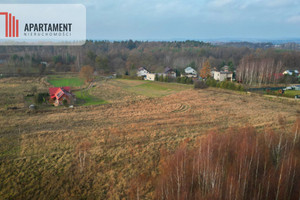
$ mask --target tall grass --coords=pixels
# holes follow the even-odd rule
[[[256,132],[254,128],[249,127],[238,129],[230,129],[225,133],[212,132],[198,140],[194,148],[188,148],[187,141],[181,144],[177,150],[173,153],[165,151],[161,153],[160,171],[155,188],[156,199],[253,199],[300,199],[300,193],[300,119],[298,119],[294,127],[293,132],[287,132],[284,126],[277,132],[270,129],[266,130],[262,133]]]

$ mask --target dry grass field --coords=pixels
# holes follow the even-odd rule
[[[140,199],[153,199],[153,181],[159,170],[160,153],[162,149],[173,150],[183,141],[188,138],[192,141],[212,130],[226,130],[230,127],[243,127],[250,124],[261,131],[265,127],[277,129],[278,115],[285,119],[285,126],[290,129],[300,111],[300,103],[291,101],[268,99],[262,96],[252,96],[242,93],[219,89],[194,90],[191,86],[186,85],[125,80],[111,80],[99,83],[91,90],[91,94],[108,102],[108,104],[91,106],[79,106],[72,109],[68,108],[53,108],[30,111],[24,107],[24,101],[23,96],[33,85],[37,86],[39,91],[47,91],[48,86],[41,78],[29,79],[10,78],[0,80],[0,199],[128,199],[130,195],[130,188],[132,184],[142,173],[145,177],[146,183],[142,186],[139,192]],[[7,108],[13,106],[19,109],[12,110]]]

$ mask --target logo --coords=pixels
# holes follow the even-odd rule
[[[11,14],[12,13],[5,12],[0,12],[0,15],[5,15],[5,37],[19,37],[19,20],[15,18],[16,17]]]
[[[85,44],[86,38],[86,9],[84,5],[80,4],[0,4],[0,46],[25,45],[61,45],[65,46],[74,45],[81,45]]]

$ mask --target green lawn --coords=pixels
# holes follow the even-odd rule
[[[130,80],[120,79],[116,79],[111,83],[122,88],[128,91],[138,94],[150,97],[159,97],[164,96],[175,93],[175,92],[179,92],[184,90],[193,88],[193,86],[191,85],[182,84],[174,83],[170,83],[151,81]]]
[[[159,82],[136,80],[119,79],[116,79],[109,81],[109,84],[119,87],[122,90],[139,95],[150,97],[160,97],[168,95],[185,90],[193,88],[193,86],[184,84],[172,83]],[[77,98],[77,103],[80,105],[95,105],[104,104],[108,103],[109,99],[102,100],[103,95],[94,95],[95,91],[97,91],[97,88],[93,88],[88,91],[83,90],[74,92]],[[57,87],[67,86],[76,87],[83,85],[84,81],[76,77],[51,76],[48,76],[48,82],[54,86]],[[114,90],[109,92],[115,92]]]
[[[83,85],[84,85],[84,80],[81,79],[77,77],[71,76],[67,76],[51,75],[53,76],[48,76],[48,82],[55,87],[61,87],[66,86],[75,87],[79,87]],[[83,90],[81,91],[72,92],[76,95],[77,100],[77,104],[82,105],[86,105],[84,106],[91,105],[96,105],[109,103],[107,101],[103,100],[91,95],[90,92],[90,91]]]
[[[300,91],[298,90],[287,90],[284,92],[284,96],[294,98],[295,96],[296,95],[300,95]]]
[[[83,85],[85,81],[77,77],[71,77],[55,76],[48,76],[48,82],[55,87],[61,87],[66,86],[75,87],[79,87]]]
[[[73,93],[75,94],[77,99],[77,103],[81,104],[82,105],[89,106],[87,105],[92,105],[107,104],[108,102],[104,100],[100,99],[89,94],[89,91],[77,91]]]

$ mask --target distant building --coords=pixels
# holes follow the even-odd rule
[[[139,77],[143,77],[146,78],[147,74],[150,73],[145,67],[140,67],[137,72],[137,76]]]
[[[168,76],[169,77],[175,77],[176,79],[176,73],[172,68],[168,67],[165,68],[164,77]]]
[[[231,72],[217,71],[213,71],[213,77],[215,80],[222,81],[229,80],[227,81],[232,81],[233,75]]]
[[[293,85],[288,87],[287,87],[282,90],[295,90],[300,91],[300,85]]]
[[[48,62],[44,61],[42,61],[39,63],[47,67],[48,66]]]
[[[69,104],[73,104],[76,99],[74,95],[71,92],[70,87],[57,87],[53,88],[49,88],[50,99],[52,103],[56,106],[63,105],[64,101],[65,101]]]
[[[154,73],[148,73],[146,76],[145,80],[154,81],[155,81],[155,78],[156,74]]]
[[[286,70],[281,74],[286,75],[291,75],[295,74],[297,77],[299,75],[299,71],[297,70]]]
[[[222,67],[222,71],[227,72],[229,72],[229,66],[225,65],[226,66]]]
[[[191,67],[186,67],[188,68],[185,68],[184,72],[185,70],[185,74],[183,76],[194,78],[198,77],[197,76],[197,71]]]

